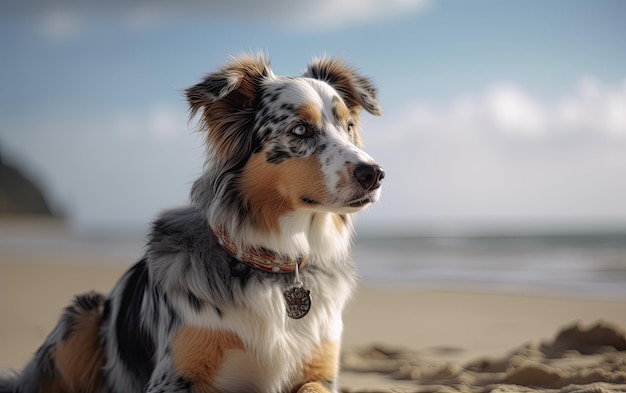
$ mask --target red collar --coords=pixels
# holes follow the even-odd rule
[[[306,257],[301,258],[298,262],[291,260],[280,258],[270,251],[262,249],[251,248],[243,250],[238,248],[228,237],[225,231],[217,229],[211,228],[214,235],[223,249],[227,251],[232,256],[251,267],[272,273],[291,273],[296,271],[296,262],[301,269],[306,261]]]

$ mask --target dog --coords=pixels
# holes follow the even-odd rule
[[[359,119],[363,109],[374,115],[383,114],[372,82],[339,59],[326,57],[312,60],[302,76],[275,76],[264,54],[243,54],[185,91],[192,119],[199,117],[198,127],[206,133],[207,159],[202,175],[192,186],[189,205],[164,212],[153,222],[144,257],[124,274],[108,296],[93,292],[77,296],[32,359],[19,374],[6,374],[0,392],[41,393],[217,392],[308,393],[337,392],[342,311],[356,284],[356,270],[350,255],[354,214],[379,199],[384,170],[360,148]]]

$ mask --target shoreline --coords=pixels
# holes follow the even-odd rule
[[[565,234],[544,236],[539,232],[532,236],[472,236],[468,234],[462,236],[438,235],[413,237],[407,234],[395,237],[387,233],[357,235],[353,247],[353,255],[359,273],[361,286],[401,288],[408,290],[542,296],[573,299],[616,300],[626,299],[626,234],[612,233],[609,237],[590,230],[577,235]],[[147,234],[132,228],[102,229],[80,229],[70,223],[41,219],[6,219],[0,219],[0,260],[99,267],[128,268],[142,257],[147,239]]]

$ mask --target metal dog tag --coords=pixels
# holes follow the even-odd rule
[[[285,290],[283,292],[286,304],[287,315],[293,319],[300,319],[307,315],[311,307],[311,302],[310,291],[303,288],[300,282],[300,284]]]

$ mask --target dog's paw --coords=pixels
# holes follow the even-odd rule
[[[303,386],[298,389],[297,393],[330,393],[328,389],[327,389],[321,384],[317,382],[310,382],[303,385]]]

